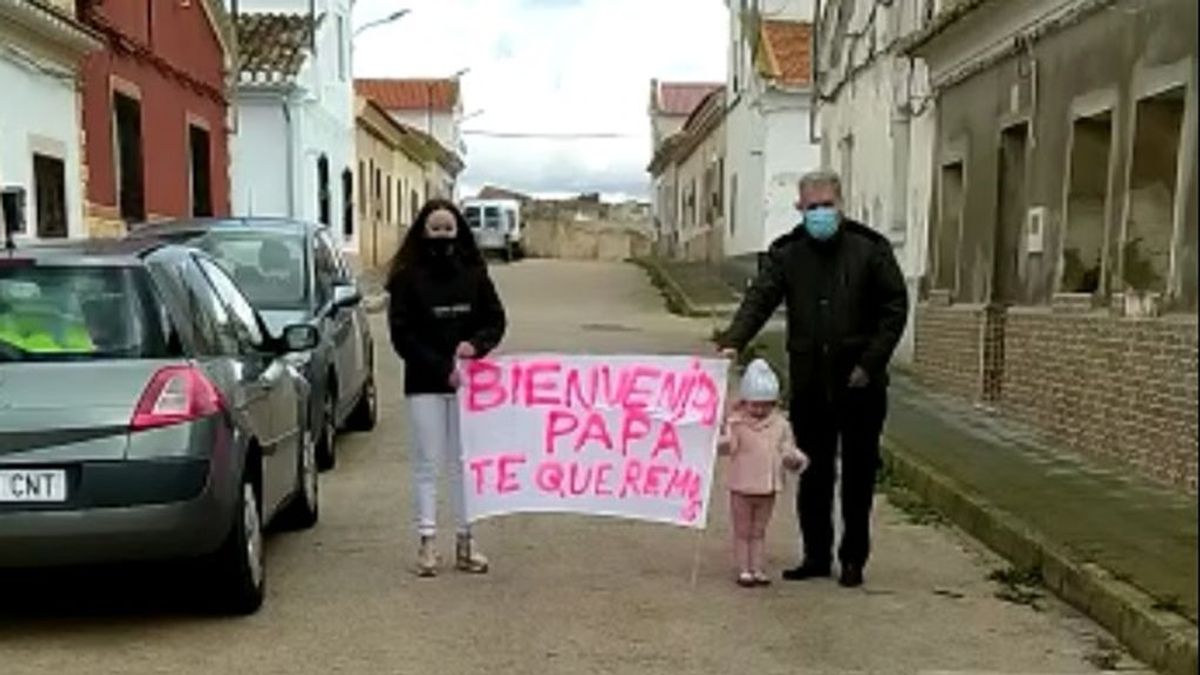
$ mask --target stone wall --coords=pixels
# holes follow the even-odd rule
[[[1197,492],[1197,324],[1194,317],[1146,320],[1093,314],[1065,315],[1043,310],[1009,310],[1004,331],[1004,357],[1002,410],[1045,431],[1080,453],[1105,457],[1161,482]]]
[[[534,257],[567,259],[574,260],[622,261],[651,255],[653,242],[646,233],[621,224],[604,221],[583,221],[579,222],[537,219],[526,219],[523,240],[526,255]]]
[[[1083,454],[1102,458],[1163,484],[1181,488],[1195,495],[1197,489],[1197,415],[1198,341],[1196,316],[1184,315],[1150,319],[1115,316],[1105,312],[1043,307],[991,311],[979,305],[947,305],[934,298],[917,306],[914,369],[921,380],[943,391],[985,403],[1044,432],[1057,443]]]
[[[942,390],[972,399],[981,399],[983,392],[983,365],[986,310],[980,306],[952,306],[936,302],[921,303],[916,310],[915,328],[914,367],[921,379]]]

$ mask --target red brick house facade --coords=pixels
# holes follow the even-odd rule
[[[230,210],[227,78],[235,59],[230,25],[220,1],[207,0],[78,0],[80,19],[104,37],[105,48],[87,58],[82,69],[84,165],[88,231],[91,236],[121,235],[128,223],[167,217],[227,215]]]

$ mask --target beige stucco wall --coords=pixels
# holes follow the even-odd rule
[[[416,211],[425,200],[425,182],[424,167],[400,149],[371,132],[360,122],[356,131],[357,171],[356,210],[359,261],[367,268],[387,265],[394,254]],[[380,182],[377,193],[373,167],[379,171]]]
[[[723,180],[718,171],[726,154],[724,122],[713,128],[700,144],[677,167],[677,201],[675,208],[679,237],[674,256],[692,260],[715,260],[721,257],[720,243],[725,221],[724,216]],[[690,208],[686,202],[692,185],[695,190],[695,208]],[[705,171],[711,171],[709,193],[705,191]],[[720,203],[712,204],[713,191],[720,195]]]

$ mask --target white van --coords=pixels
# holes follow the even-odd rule
[[[502,199],[466,199],[463,203],[463,212],[481,250],[486,254],[497,253],[507,262],[520,258],[523,253],[521,238],[522,230],[520,202],[516,200]]]

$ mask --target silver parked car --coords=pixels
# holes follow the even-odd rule
[[[28,249],[0,254],[0,567],[32,567],[166,559],[202,559],[204,572],[224,610],[254,612],[263,600],[264,581],[263,526],[278,518],[298,527],[312,526],[319,518],[315,442],[309,426],[309,384],[284,356],[314,347],[319,336],[309,324],[287,326],[276,339],[222,268],[198,249],[153,243],[111,242]]]
[[[227,270],[276,336],[289,324],[306,323],[318,328],[320,338],[317,346],[297,359],[312,388],[312,417],[316,431],[318,464],[323,470],[334,467],[337,457],[337,434],[338,430],[369,431],[376,425],[377,397],[374,374],[374,345],[367,317],[353,273],[324,226],[285,219],[263,218],[229,218],[169,221],[137,226],[129,237],[184,243],[204,250]]]

